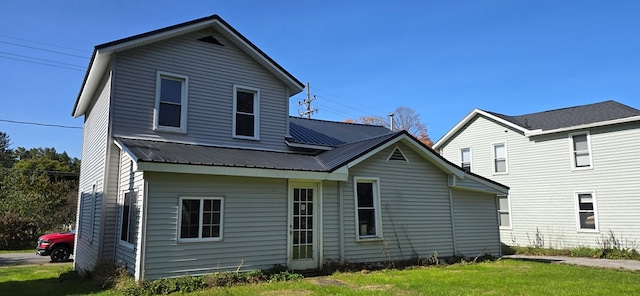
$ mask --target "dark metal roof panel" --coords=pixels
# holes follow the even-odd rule
[[[319,120],[294,117],[290,117],[289,124],[289,128],[290,136],[287,140],[291,142],[304,144],[326,146],[334,147],[337,146],[391,133],[388,129],[382,126],[359,124]]]
[[[323,163],[330,170],[334,170],[351,161],[367,153],[390,140],[404,133],[402,132],[390,133],[360,141],[339,146],[329,151],[327,151],[317,156],[318,160]]]
[[[123,145],[142,162],[148,162],[182,164],[237,167],[269,169],[274,169],[324,172],[326,168],[312,156],[293,153],[289,153],[230,148],[216,147],[146,140],[117,138],[117,140]]]
[[[486,112],[522,127],[531,130],[550,130],[613,120],[636,116],[640,116],[640,110],[625,105],[612,100],[603,102],[552,110],[516,116],[510,116],[493,112]]]

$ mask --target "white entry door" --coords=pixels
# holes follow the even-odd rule
[[[296,270],[313,269],[318,268],[318,259],[319,255],[318,248],[318,221],[317,217],[318,209],[318,185],[314,183],[291,182],[289,190],[289,246],[288,250],[289,268]]]

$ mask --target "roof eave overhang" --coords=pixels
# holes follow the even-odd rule
[[[529,137],[559,133],[577,130],[592,128],[611,125],[627,123],[640,121],[640,116],[634,116],[618,119],[593,123],[574,126],[568,127],[549,130],[541,130],[541,129],[525,132],[525,136]]]
[[[460,121],[451,129],[439,140],[433,145],[433,149],[437,150],[441,148],[445,144],[459,131],[469,122],[477,116],[484,116],[500,123],[504,125],[524,133],[531,132],[527,129],[510,122],[486,112],[476,108],[472,111]]]
[[[338,170],[331,172],[305,171],[277,169],[254,168],[238,167],[216,166],[186,164],[166,163],[137,161],[137,171],[153,172],[176,173],[215,175],[251,177],[291,179],[309,180],[348,181],[348,171],[344,169]]]
[[[289,95],[292,96],[300,92],[304,89],[304,85],[290,74],[238,32],[223,20],[216,15],[213,16],[142,34],[96,46],[93,58],[86,75],[86,77],[75,105],[72,114],[75,118],[84,114],[93,96],[110,61],[111,55],[118,52],[146,45],[210,27],[214,27],[224,34],[230,40],[268,69],[288,86],[290,90]]]

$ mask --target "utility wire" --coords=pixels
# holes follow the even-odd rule
[[[82,127],[72,126],[53,124],[39,123],[35,122],[17,121],[12,120],[0,119],[0,122],[5,122],[17,124],[34,125],[38,126],[51,127],[63,128],[74,129],[82,129]]]
[[[10,38],[11,39],[24,41],[36,44],[39,44],[53,47],[57,47],[63,49],[75,51],[85,53],[86,55],[87,51],[85,50],[83,50],[66,47],[61,46],[52,44],[35,41],[21,38],[17,37],[0,34],[0,37]]]
[[[58,51],[41,48],[15,43],[3,41],[0,41],[0,43],[2,43],[16,46],[28,48],[42,51],[55,53],[58,54],[70,56],[84,59],[89,60],[89,57],[85,56],[83,56],[67,53],[62,52]]]
[[[24,59],[11,57],[5,56],[0,56],[0,58],[2,58],[14,60],[27,62],[37,64],[43,65],[60,68],[72,70],[77,71],[84,72],[84,70],[76,68],[74,68],[58,65],[49,64],[41,62],[39,62],[31,60]]]
[[[71,66],[81,68],[83,71],[84,67],[84,66],[73,64],[61,62],[45,59],[39,58],[23,55],[0,51],[0,54],[3,54],[15,56],[25,58],[31,59],[48,62]]]

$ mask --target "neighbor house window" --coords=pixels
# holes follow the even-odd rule
[[[572,167],[575,169],[582,169],[591,168],[591,155],[589,137],[589,133],[582,133],[578,134],[571,134],[570,137],[571,141],[572,161]]]
[[[578,230],[597,230],[597,220],[595,198],[595,192],[577,192],[576,195],[576,203],[578,222]]]
[[[494,173],[507,173],[507,154],[506,147],[505,143],[495,143],[497,144],[493,144],[493,161]]]
[[[358,239],[365,239],[380,238],[382,237],[379,187],[377,178],[354,178],[356,210],[356,230]]]
[[[459,151],[461,151],[461,167],[466,170],[469,171],[471,170],[471,152],[470,148],[463,148]]]
[[[255,139],[259,139],[259,111],[260,91],[257,89],[238,86],[234,86],[234,102],[233,106],[234,110],[233,119],[233,136],[238,138]]]
[[[498,210],[499,226],[503,228],[510,228],[511,226],[509,201],[508,196],[504,195],[499,195],[498,198]]]
[[[129,191],[124,193],[121,217],[120,240],[128,243],[133,244],[135,236],[136,216],[136,195],[134,191]]]
[[[186,76],[161,72],[157,72],[156,91],[156,100],[154,124],[154,129],[164,131],[181,132],[186,134],[187,110],[188,77]]]
[[[181,198],[180,201],[179,241],[210,240],[222,240],[223,198]]]

